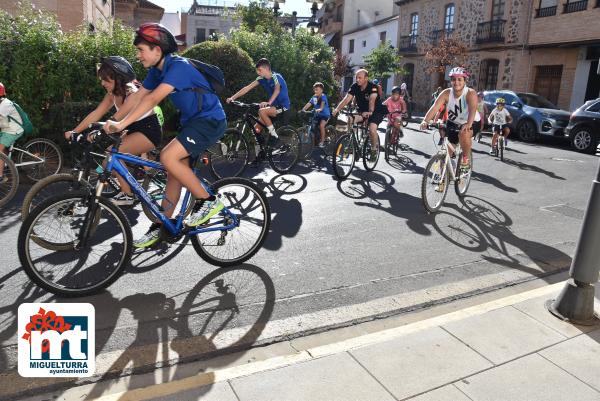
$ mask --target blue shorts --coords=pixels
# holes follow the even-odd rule
[[[212,145],[222,138],[227,127],[227,123],[226,119],[221,120],[207,119],[200,118],[186,122],[181,131],[176,138],[187,151],[192,158],[196,158],[209,148]]]

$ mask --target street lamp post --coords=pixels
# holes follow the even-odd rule
[[[285,0],[273,0],[273,12],[275,17],[279,19],[281,24],[285,26],[291,26],[292,36],[295,36],[296,28],[298,24],[306,22],[308,29],[309,27],[314,34],[314,28],[320,26],[317,20],[316,15],[319,9],[318,4],[322,4],[325,0],[306,0],[307,2],[312,3],[311,12],[311,17],[297,17],[297,11],[293,11],[291,17],[279,17],[279,13],[280,7],[279,3],[285,3]]]
[[[597,242],[600,238],[600,162],[599,164],[596,179],[594,180],[576,250],[572,262],[569,274],[570,278],[565,285],[556,300],[550,300],[546,302],[546,306],[553,315],[563,320],[567,320],[575,324],[592,325],[598,323],[598,317],[594,312],[594,284],[598,282],[600,267],[600,247]]]

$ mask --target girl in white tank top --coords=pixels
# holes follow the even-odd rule
[[[467,123],[469,113],[467,99],[467,94],[469,89],[466,85],[463,89],[460,97],[456,98],[454,94],[454,89],[450,87],[449,100],[447,105],[448,109],[448,121],[460,126]],[[474,121],[480,121],[480,115],[476,110]]]

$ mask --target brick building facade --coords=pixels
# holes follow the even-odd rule
[[[565,5],[558,5],[556,0],[401,0],[396,2],[400,7],[399,32],[399,51],[404,56],[403,64],[408,73],[396,82],[405,81],[411,90],[417,109],[424,110],[430,102],[431,94],[437,86],[447,86],[444,75],[439,73],[427,74],[426,51],[442,37],[447,36],[458,39],[468,47],[466,66],[472,73],[469,85],[478,90],[495,89],[508,89],[520,92],[535,92],[546,97],[563,109],[574,110],[586,100],[600,96],[600,78],[596,73],[600,51],[600,0],[567,1]]]
[[[115,6],[115,18],[121,19],[125,24],[131,27],[136,28],[143,23],[148,22],[160,22],[163,16],[164,12],[163,8],[147,0],[114,0]]]
[[[88,29],[94,31],[98,29],[103,30],[109,29],[111,18],[114,14],[114,4],[113,0],[31,0],[32,5],[39,8],[47,10],[57,15],[57,19],[64,31],[72,30],[82,25],[86,25]],[[13,15],[18,12],[19,7],[16,0],[0,0],[0,8]]]

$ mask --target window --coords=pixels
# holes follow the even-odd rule
[[[520,103],[517,97],[511,94],[506,92],[502,92],[498,91],[499,92],[493,92],[485,94],[484,98],[484,102],[485,101],[494,105],[495,105],[496,99],[502,97],[505,101],[507,105],[511,105],[514,102]]]
[[[597,103],[593,104],[587,108],[587,111],[598,113],[600,113],[600,102],[595,102]]]
[[[411,16],[410,32],[410,36],[416,36],[418,32],[418,26],[419,20],[418,13],[413,13]]]
[[[337,7],[336,12],[336,22],[342,22],[343,20],[343,5],[342,7],[341,5]]]
[[[557,0],[540,0],[539,8],[545,8],[550,7],[557,6]]]
[[[343,88],[344,91],[348,91],[353,82],[354,79],[352,75],[348,76],[347,75],[344,79],[344,83]]]
[[[366,42],[367,44],[366,40],[363,40],[362,45],[363,48],[367,47],[366,46]]]
[[[539,95],[544,97],[554,104],[558,104],[558,99],[561,81],[563,65],[552,65],[548,66],[536,66],[536,74],[534,84],[534,92]]]
[[[349,53],[354,53],[354,39],[350,39],[352,40],[349,40]]]
[[[379,37],[381,43],[385,43],[386,41],[386,32],[384,31],[385,32],[380,32]]]
[[[534,94],[519,93],[517,94],[522,102],[528,106],[538,108],[558,109],[558,107],[550,102],[546,99],[538,95]]]
[[[448,4],[445,9],[444,28],[445,31],[452,31],[454,28],[454,23],[455,5],[453,4]]]
[[[557,7],[557,0],[539,0],[539,6],[537,10],[536,11],[536,18],[556,15]]]
[[[203,28],[197,28],[196,31],[196,39],[195,43],[200,43],[206,41],[206,30]]]
[[[492,20],[496,20],[503,19],[504,16],[505,0],[493,0],[492,3]]]
[[[486,90],[492,90],[496,89],[498,77],[499,60],[491,59],[487,59],[482,61],[481,65],[480,76],[480,85],[481,89]]]

